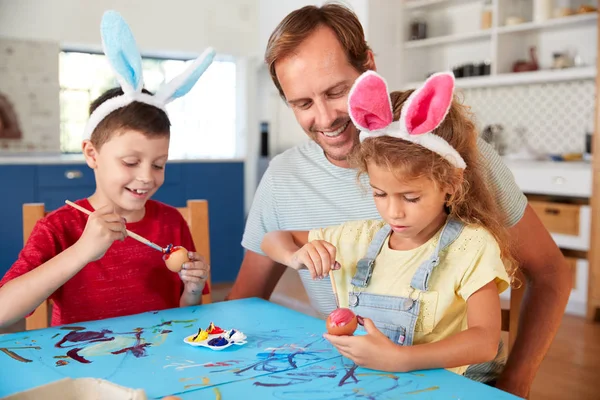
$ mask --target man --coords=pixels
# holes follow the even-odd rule
[[[282,97],[293,110],[297,120],[312,141],[307,144],[293,148],[274,158],[259,185],[247,223],[242,245],[247,249],[237,280],[228,298],[232,299],[256,296],[268,299],[286,268],[265,257],[260,249],[263,234],[273,230],[302,230],[339,224],[345,221],[376,218],[378,214],[368,192],[356,184],[356,173],[348,168],[346,157],[359,140],[358,131],[351,123],[347,110],[348,93],[355,79],[364,71],[376,69],[373,54],[365,41],[362,27],[356,16],[341,5],[327,4],[322,7],[308,6],[290,13],[271,34],[265,57],[272,78]],[[516,243],[516,256],[526,277],[527,290],[520,313],[520,331],[504,370],[496,383],[496,387],[523,397],[527,396],[536,372],[558,328],[571,289],[571,276],[562,254],[516,185],[510,172],[491,148],[480,139],[479,145],[484,163],[488,165],[488,179],[498,202],[506,214],[506,222]],[[336,306],[328,280],[311,280],[306,271],[299,272],[314,308],[325,315]]]

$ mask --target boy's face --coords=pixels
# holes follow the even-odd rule
[[[169,140],[168,135],[150,139],[140,132],[133,130],[129,130],[115,134],[97,150],[90,141],[85,141],[83,145],[83,151],[89,166],[95,171],[96,183],[96,191],[93,196],[94,207],[112,204],[116,212],[132,222],[143,216],[145,202],[158,190],[164,181],[164,169],[168,158]]]

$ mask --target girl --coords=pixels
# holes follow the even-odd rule
[[[383,220],[358,221],[307,232],[276,231],[267,234],[262,243],[262,250],[274,260],[296,269],[307,268],[313,278],[324,278],[331,270],[340,294],[339,307],[348,307],[364,318],[365,336],[324,336],[346,357],[367,368],[397,372],[434,368],[447,368],[462,375],[469,365],[492,360],[497,353],[500,337],[500,311],[499,294],[510,285],[507,270],[511,271],[513,263],[502,218],[484,181],[476,143],[476,131],[463,106],[453,100],[454,78],[451,74],[434,74],[419,90],[389,95],[385,82],[374,72],[368,71],[357,80],[349,95],[349,112],[353,122],[360,130],[361,143],[352,153],[351,162],[361,174],[368,173],[375,203]]]

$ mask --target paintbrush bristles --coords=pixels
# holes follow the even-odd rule
[[[156,244],[141,236],[133,232],[126,230],[128,236],[159,251],[164,252],[164,249]],[[90,216],[92,212],[68,200],[65,200],[65,203],[74,208]]]

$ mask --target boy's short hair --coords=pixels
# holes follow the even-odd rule
[[[115,133],[119,133],[123,130],[135,130],[149,137],[162,137],[170,135],[170,121],[166,113],[161,109],[145,103],[135,101],[125,106],[114,111],[104,118],[96,127],[92,133],[90,139],[93,145],[98,149],[112,137]],[[108,90],[91,103],[89,110],[90,116],[95,109],[108,100],[117,96],[123,95],[123,90],[120,88],[114,88]],[[143,88],[142,92],[151,95],[153,94]]]

